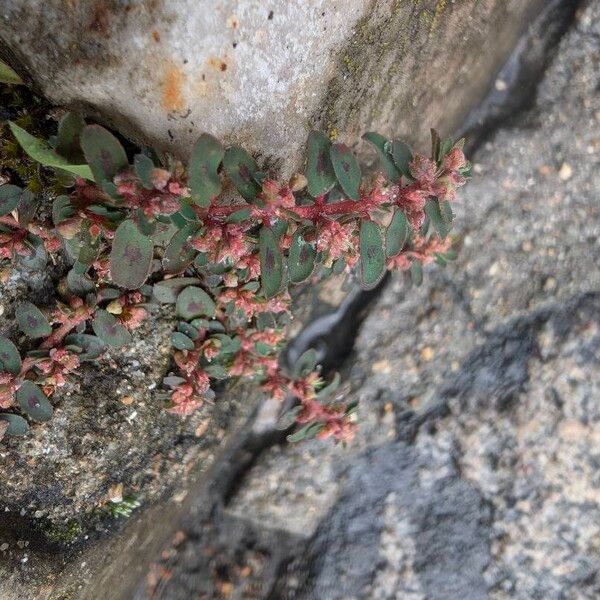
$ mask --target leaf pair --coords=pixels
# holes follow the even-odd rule
[[[240,147],[232,146],[225,150],[221,142],[209,134],[205,133],[197,141],[192,151],[189,166],[189,182],[192,200],[201,207],[208,207],[213,199],[221,193],[222,185],[218,170],[222,162],[226,174],[239,192],[248,202],[254,202],[261,189],[258,179],[260,175],[257,164],[250,154]]]
[[[394,183],[398,183],[403,175],[408,178],[411,176],[409,166],[412,159],[412,152],[407,144],[400,140],[388,140],[380,134],[375,132],[368,132],[362,137],[373,145],[377,153],[382,166],[389,180]]]
[[[307,146],[308,155],[306,173],[309,194],[314,197],[322,195],[330,191],[337,182],[346,195],[353,200],[358,200],[360,196],[361,171],[357,159],[349,148],[344,144],[338,143],[332,145],[328,138],[321,132],[313,131],[309,134]]]
[[[363,288],[372,289],[382,280],[386,270],[386,258],[390,258],[399,254],[407,240],[410,229],[407,218],[401,209],[396,208],[390,223],[384,233],[379,225],[372,221],[362,221],[359,233],[360,265],[360,277]]]

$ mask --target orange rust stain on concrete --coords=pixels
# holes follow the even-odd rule
[[[164,110],[169,111],[180,111],[184,109],[184,101],[182,89],[185,79],[185,75],[179,67],[171,63],[167,65],[164,74],[162,84],[162,99],[161,103]]]
[[[207,60],[209,67],[215,70],[223,72],[227,70],[227,63],[220,58],[216,57],[209,57]]]

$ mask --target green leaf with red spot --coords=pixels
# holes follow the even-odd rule
[[[120,224],[115,233],[110,256],[110,272],[112,280],[116,285],[128,289],[137,289],[143,285],[149,274],[153,256],[153,242],[151,238],[142,234],[133,220],[125,220]]]
[[[21,367],[21,360],[20,353],[12,342],[7,337],[0,336],[0,372],[5,371],[15,375],[19,374]]]
[[[385,273],[386,265],[383,236],[379,225],[372,221],[361,221],[359,236],[360,260],[360,278],[363,289],[371,289],[377,285],[381,280]]]
[[[194,286],[188,286],[177,296],[176,305],[177,314],[186,320],[191,320],[200,317],[214,317],[216,309],[215,301],[201,288]]]
[[[221,191],[222,186],[218,171],[219,166],[225,155],[224,149],[220,141],[205,132],[200,137],[193,148],[189,165],[189,184],[193,201],[200,206],[208,207],[210,203]],[[231,153],[228,160],[232,160]],[[253,158],[249,157],[253,163]],[[238,175],[241,176],[241,170]]]
[[[35,305],[30,302],[24,302],[15,310],[15,317],[20,330],[26,335],[31,338],[41,338],[50,336],[52,332],[52,327],[43,313]]]
[[[336,184],[336,178],[330,156],[330,152],[331,144],[329,140],[323,133],[316,131],[311,131],[308,138],[307,147],[307,160],[306,175],[308,182],[308,190],[311,196],[316,197],[326,193]]]
[[[127,329],[121,324],[115,316],[103,309],[96,310],[95,318],[92,322],[92,327],[95,334],[104,342],[108,345],[115,347],[121,347],[131,342],[131,335]]]
[[[391,154],[388,149],[389,147],[388,140],[380,134],[375,132],[367,132],[361,137],[370,142],[376,150],[381,164],[390,182],[396,183],[400,180],[402,173],[396,165]]]
[[[404,213],[401,209],[397,208],[395,211],[391,221],[386,230],[386,253],[389,258],[397,255],[400,253],[406,242],[410,229],[408,221]]]
[[[48,399],[39,386],[29,380],[25,380],[21,385],[17,391],[15,397],[22,411],[35,421],[45,422],[51,419],[53,414],[53,408]]]
[[[344,144],[339,143],[332,145],[330,152],[331,160],[337,180],[345,193],[348,197],[354,200],[358,200],[360,196],[359,190],[361,181],[361,172],[360,167],[356,158],[350,149]]]
[[[254,178],[258,171],[258,166],[255,160],[243,148],[236,146],[230,146],[225,152],[223,159],[223,164],[225,171],[233,184],[240,193],[247,201],[252,202],[256,200],[256,196],[260,192],[261,187]]]
[[[316,250],[313,244],[306,242],[301,232],[297,231],[293,237],[288,256],[288,268],[290,279],[293,283],[298,283],[307,279],[312,275],[315,266]]]
[[[277,238],[271,228],[264,226],[260,229],[259,238],[259,255],[261,271],[261,281],[263,292],[267,298],[271,298],[279,293],[283,282],[283,259]]]
[[[17,206],[21,198],[23,191],[20,187],[9,184],[0,185],[0,216],[3,216],[13,211]]]
[[[125,152],[117,138],[104,128],[98,125],[88,125],[83,130],[80,136],[82,148],[86,159],[93,174],[94,180],[100,185],[104,182],[108,182],[112,183],[115,176],[126,169],[129,163]]]
[[[8,426],[4,432],[6,436],[7,435],[18,436],[22,436],[26,434],[29,430],[29,426],[27,422],[24,418],[19,415],[8,413],[2,413],[0,416],[0,421],[8,423]]]

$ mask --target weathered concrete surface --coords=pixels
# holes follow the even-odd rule
[[[228,141],[240,142],[271,160],[284,159],[284,173],[297,167],[308,130],[316,126],[354,143],[362,132],[378,128],[424,144],[430,126],[440,126],[444,132],[453,131],[482,96],[530,18],[539,10],[545,0],[470,0],[458,3],[441,0],[294,0],[269,4],[243,0],[202,1],[192,0],[97,0],[86,2],[63,0],[4,0],[0,10],[0,46],[54,103],[76,106],[102,118],[135,140],[185,156],[201,131],[208,131]]]
[[[360,399],[362,426],[357,440],[347,451],[319,442],[273,448],[265,452],[207,527],[194,523],[163,561],[163,577],[153,582],[154,598],[180,600],[201,592],[213,598],[357,599],[464,600],[592,600],[600,596],[600,483],[597,470],[600,447],[600,206],[598,202],[600,155],[600,1],[585,2],[542,82],[531,110],[497,132],[475,156],[475,177],[466,192],[458,220],[464,236],[459,260],[448,271],[429,271],[422,289],[414,290],[402,277],[393,278],[360,330],[355,356],[346,373],[350,394]]]

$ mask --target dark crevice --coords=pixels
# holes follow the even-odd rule
[[[550,0],[547,6],[532,24],[526,33],[520,40],[496,78],[499,85],[494,85],[482,103],[470,112],[464,125],[456,134],[457,138],[466,137],[467,141],[465,148],[469,155],[473,155],[498,129],[514,126],[524,113],[532,109],[535,105],[538,87],[545,71],[556,55],[561,38],[573,24],[577,11],[585,0]]]

